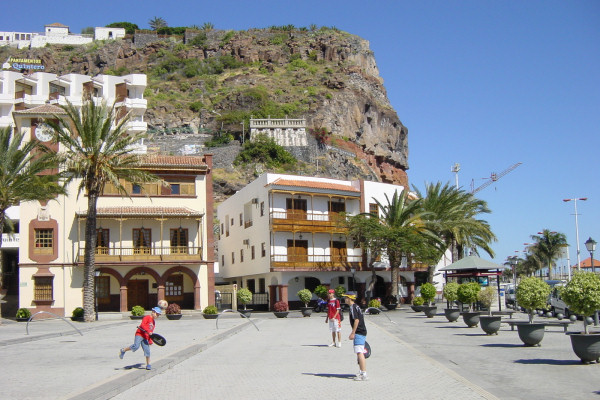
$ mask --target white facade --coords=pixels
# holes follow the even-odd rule
[[[20,48],[38,48],[43,47],[47,44],[82,45],[90,43],[94,40],[115,40],[125,38],[125,28],[119,28],[97,27],[94,30],[94,35],[80,34],[71,34],[68,26],[59,23],[55,23],[44,26],[44,33],[30,32],[20,32],[0,31],[0,46],[10,46]]]
[[[259,135],[265,135],[273,140],[279,145],[287,147],[303,147],[308,145],[306,130],[306,119],[269,119],[250,119],[250,136],[252,140]]]
[[[121,39],[125,37],[126,32],[124,28],[95,27],[94,40],[112,40]]]

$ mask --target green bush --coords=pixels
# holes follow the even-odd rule
[[[259,135],[251,141],[246,142],[234,160],[234,165],[243,165],[251,163],[260,163],[265,165],[269,168],[273,168],[289,166],[295,166],[297,161],[292,154],[287,151],[273,140],[265,135]]]
[[[422,296],[415,296],[417,297],[413,298],[412,304],[416,306],[424,305],[425,301]]]
[[[491,315],[491,307],[492,303],[494,300],[496,295],[495,290],[491,286],[487,286],[487,287],[480,291],[477,296],[478,301],[485,307],[488,309],[488,314]]]
[[[246,305],[250,303],[252,301],[252,297],[253,297],[252,293],[249,289],[245,288],[239,288],[237,292],[237,298],[238,302],[242,304],[244,306],[244,310],[246,310]]]
[[[460,285],[457,291],[458,300],[464,304],[468,304],[471,311],[472,305],[477,299],[477,295],[481,289],[477,282],[468,282]]]
[[[458,298],[457,292],[459,287],[459,284],[455,282],[449,282],[444,286],[443,293],[444,297],[450,302],[455,302]]]
[[[585,317],[590,316],[597,310],[600,309],[600,277],[593,272],[576,272],[568,283],[560,291],[560,296],[572,311]],[[584,325],[585,332],[587,333],[587,324]]]
[[[328,291],[327,287],[323,285],[318,285],[314,290],[314,294],[320,298],[324,300],[326,300]]]
[[[80,318],[84,316],[84,309],[81,307],[76,307],[72,312],[72,317],[75,318]]]
[[[312,297],[312,295],[311,291],[305,288],[297,292],[297,295],[301,302],[305,303],[305,307],[308,307],[308,303],[309,303]]]
[[[334,289],[335,291],[335,296],[339,299],[343,298],[342,297],[346,292],[346,290],[344,286],[339,285],[339,286]]]
[[[379,308],[381,307],[381,301],[378,299],[371,299],[368,304],[368,307]]]
[[[25,308],[20,308],[17,310],[16,317],[17,318],[25,318],[29,319],[31,316],[31,312],[29,309]]]
[[[420,293],[424,300],[429,304],[434,298],[437,292],[435,286],[428,282],[421,285]]]
[[[550,286],[545,282],[539,278],[529,277],[521,280],[516,290],[515,295],[517,303],[518,304],[528,310],[529,314],[529,322],[533,323],[533,314],[535,310],[547,308],[547,300],[551,290]]]
[[[133,306],[131,310],[131,315],[134,316],[142,316],[145,314],[145,310],[142,306],[136,305],[137,306]]]
[[[203,311],[204,314],[217,314],[218,312],[218,311],[217,307],[213,305],[208,305],[210,306],[206,306]]]

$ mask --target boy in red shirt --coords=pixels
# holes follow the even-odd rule
[[[120,350],[119,358],[123,359],[125,352],[130,350],[134,352],[141,346],[146,358],[146,369],[151,371],[150,356],[150,345],[153,343],[150,337],[155,327],[155,319],[161,315],[162,311],[160,307],[155,307],[151,310],[151,314],[144,316],[140,325],[136,331],[134,339],[134,344]]]
[[[340,309],[340,303],[338,299],[336,299],[334,295],[335,291],[331,288],[328,292],[328,296],[329,300],[327,306],[327,311],[328,309],[326,320],[329,324],[329,329],[332,334],[332,343],[327,347],[333,347],[335,346],[339,348],[341,347],[341,332]],[[336,332],[337,334],[337,345],[336,342]]]

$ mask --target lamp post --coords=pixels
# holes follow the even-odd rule
[[[355,275],[356,269],[355,267],[351,267],[350,270],[352,274],[352,291],[355,291]]]
[[[577,253],[577,267],[579,271],[580,269],[580,251],[579,242],[578,223],[577,202],[579,200],[583,201],[587,201],[586,197],[582,198],[563,199],[563,203],[564,202],[574,201],[575,218],[576,234],[576,239],[577,247],[576,245]]]
[[[592,272],[595,273],[593,254],[596,248],[596,246],[597,242],[590,237],[589,237],[587,241],[585,243],[586,248],[590,254],[590,257]],[[598,310],[596,310],[594,316],[594,324],[596,327],[599,323],[599,317]]]
[[[101,271],[97,269],[94,272],[95,279],[94,282],[95,305],[95,320],[98,321],[98,298],[97,281],[101,274]]]

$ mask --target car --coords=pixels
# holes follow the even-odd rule
[[[505,286],[505,303],[506,307],[514,307],[515,303],[515,288],[513,284],[512,284]]]
[[[558,283],[553,287],[550,295],[548,301],[549,308],[551,313],[555,316],[560,313],[566,318],[570,318],[571,312],[565,302],[561,299],[560,295],[560,291],[564,284]]]

